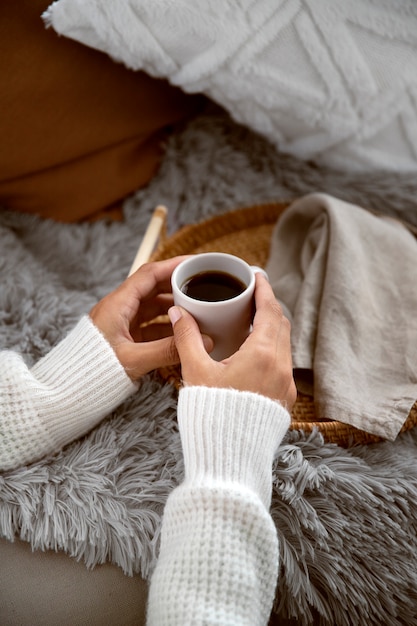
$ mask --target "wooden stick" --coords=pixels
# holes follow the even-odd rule
[[[164,205],[158,205],[155,210],[150,221],[135,258],[129,272],[128,277],[132,274],[142,265],[148,261],[154,249],[162,229],[166,223],[167,209]]]

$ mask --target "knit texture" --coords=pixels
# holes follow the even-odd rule
[[[278,546],[277,535],[269,513],[273,455],[289,426],[289,415],[279,404],[255,394],[230,390],[199,387],[188,387],[179,392],[178,419],[184,455],[185,481],[169,496],[164,513],[159,560],[151,582],[148,615],[148,626],[227,625],[253,626],[266,624],[272,607],[278,570]]]
[[[394,171],[417,171],[417,6],[414,0],[332,0],[265,0],[261,2],[242,0],[158,0],[128,0],[118,3],[111,0],[61,0],[52,4],[45,15],[45,20],[58,32],[106,53],[136,70],[142,69],[154,76],[164,78],[188,92],[203,92],[226,109],[236,120],[263,134],[284,152],[344,171],[369,171],[379,168]]]
[[[0,469],[4,470],[21,465],[55,452],[71,441],[91,430],[101,419],[137,389],[137,385],[128,378],[110,346],[86,315],[64,339],[35,365],[29,370],[22,357],[15,353],[7,351],[0,352],[0,398],[1,414]]]

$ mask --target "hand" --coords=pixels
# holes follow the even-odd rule
[[[233,388],[238,390],[255,392],[279,401],[290,411],[294,404],[297,394],[293,376],[290,337],[290,322],[285,318],[269,284],[263,275],[257,273],[256,278],[255,298],[256,312],[254,318],[252,332],[237,352],[221,362],[214,361],[207,353],[196,322],[190,314],[180,307],[173,307],[168,311],[173,327],[175,341],[181,362],[183,380],[185,385],[201,385],[211,387]]]
[[[130,378],[136,380],[154,369],[179,363],[179,358],[172,335],[171,324],[151,324],[147,326],[141,326],[160,315],[166,314],[173,301],[170,280],[173,270],[186,257],[177,257],[169,260],[144,265],[112,292],[103,298],[90,312],[91,319],[107,339]],[[212,343],[209,339],[207,346],[211,347]]]

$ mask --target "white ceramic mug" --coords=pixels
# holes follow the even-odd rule
[[[214,359],[219,361],[231,355],[238,350],[249,334],[251,326],[253,310],[253,297],[255,285],[255,274],[258,270],[267,275],[261,268],[251,266],[242,259],[233,255],[217,252],[210,252],[195,255],[188,258],[178,265],[174,271],[171,278],[174,303],[184,308],[194,317],[198,324],[201,332],[210,336],[214,343],[214,348],[210,355]],[[203,272],[225,272],[237,278],[244,286],[244,290],[236,296],[226,300],[211,301],[194,299],[182,291],[185,283],[192,277]]]

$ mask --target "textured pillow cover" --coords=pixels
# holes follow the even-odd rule
[[[335,0],[330,3],[325,0],[127,0],[115,3],[111,0],[58,0],[44,14],[45,21],[59,33],[105,52],[115,59],[136,70],[142,69],[151,75],[164,78],[188,92],[203,92],[226,109],[235,119],[267,137],[283,152],[330,167],[354,172],[381,169],[403,172],[417,171],[417,4],[412,0]]]

